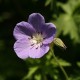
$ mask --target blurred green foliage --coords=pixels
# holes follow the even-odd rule
[[[59,63],[63,66],[69,76],[70,80],[80,80],[80,0],[0,0],[0,80],[65,80],[65,78],[57,63],[56,62],[53,57],[53,54],[49,51],[43,58],[39,59],[26,59],[26,61],[24,61],[18,58],[15,53],[13,49],[13,47],[15,40],[13,36],[13,30],[16,24],[21,21],[27,21],[28,17],[31,13],[37,12],[42,14],[45,18],[45,21],[48,22],[52,22],[56,25],[57,29],[56,37],[60,37],[64,42],[66,44],[67,48],[65,51],[55,46],[54,47],[53,49],[55,54],[58,58]]]

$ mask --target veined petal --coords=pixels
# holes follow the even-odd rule
[[[48,44],[52,42],[54,38],[56,32],[56,28],[54,24],[50,23],[45,23],[47,24],[43,27],[45,27],[43,31],[42,30],[44,39],[43,41],[43,44]]]
[[[29,57],[29,53],[27,52],[27,48],[31,46],[29,45],[31,45],[29,40],[25,38],[22,39],[18,40],[17,40],[14,45],[14,51],[15,51],[17,56],[22,59],[25,59]]]
[[[41,14],[37,13],[34,13],[30,15],[28,21],[31,25],[35,28],[36,32],[40,32],[40,31],[42,27],[41,28],[42,24],[46,23],[45,22],[45,19],[44,18]]]
[[[43,44],[49,44],[54,40],[54,36],[52,36],[52,37],[44,39],[43,42]]]
[[[49,50],[49,45],[43,45],[41,46],[36,48],[36,46],[35,46],[32,48],[27,50],[29,53],[29,57],[32,58],[40,58],[44,56],[42,55],[45,55]]]
[[[49,51],[49,45],[43,45],[39,47],[36,47],[36,45],[32,45],[30,41],[26,39],[19,39],[21,40],[17,40],[14,45],[14,50],[19,58],[24,59],[29,58],[27,57],[34,58],[40,58]]]
[[[26,37],[27,37],[27,38],[32,36],[33,33],[35,33],[35,29],[32,27],[33,26],[28,23],[23,21],[19,23],[18,23],[14,29],[13,34],[16,39],[20,39]]]
[[[48,38],[52,36],[56,33],[56,28],[54,24],[50,23],[45,23],[47,24],[43,25],[42,32],[44,37],[47,38]]]

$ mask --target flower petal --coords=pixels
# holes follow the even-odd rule
[[[19,58],[24,59],[28,58],[29,54],[28,56],[29,53],[27,52],[27,48],[31,45],[29,40],[28,40],[24,38],[23,39],[17,40],[14,45],[14,50]]]
[[[43,44],[50,44],[54,39],[53,35],[52,37],[48,38],[43,40]]]
[[[28,49],[29,55],[29,57],[34,58],[40,58],[44,55],[49,51],[49,45],[43,45],[40,47],[36,48],[36,47],[35,45],[32,49]]]
[[[20,39],[26,37],[28,37],[32,36],[33,33],[35,33],[35,29],[32,27],[33,26],[28,23],[23,21],[19,23],[18,23],[14,29],[13,34],[16,39]]]
[[[37,13],[34,13],[30,15],[28,21],[31,25],[32,23],[32,25],[36,30],[36,32],[40,32],[42,24],[46,23],[45,22],[44,18],[41,14]]]
[[[42,46],[37,48],[36,45],[31,45],[31,42],[28,40],[24,38],[24,39],[17,40],[14,45],[14,50],[19,58],[24,59],[29,58],[27,57],[34,58],[40,58],[49,51],[49,45],[42,45]]]
[[[42,32],[43,34],[44,39],[43,44],[48,44],[52,42],[54,38],[56,32],[56,28],[54,24],[50,23],[45,23],[47,24],[43,27],[45,27]]]

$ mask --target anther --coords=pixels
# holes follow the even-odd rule
[[[34,44],[31,44],[32,47]]]

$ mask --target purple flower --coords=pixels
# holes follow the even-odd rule
[[[15,28],[14,29],[13,34],[16,40],[17,40],[14,45],[14,50],[19,58],[24,59],[29,58],[27,57],[36,58],[40,58],[49,51],[49,45],[53,40],[55,35],[56,29],[55,25],[51,23],[45,23],[44,17],[40,14],[38,13],[34,13],[30,15],[28,19],[28,22],[23,21],[17,24]]]

